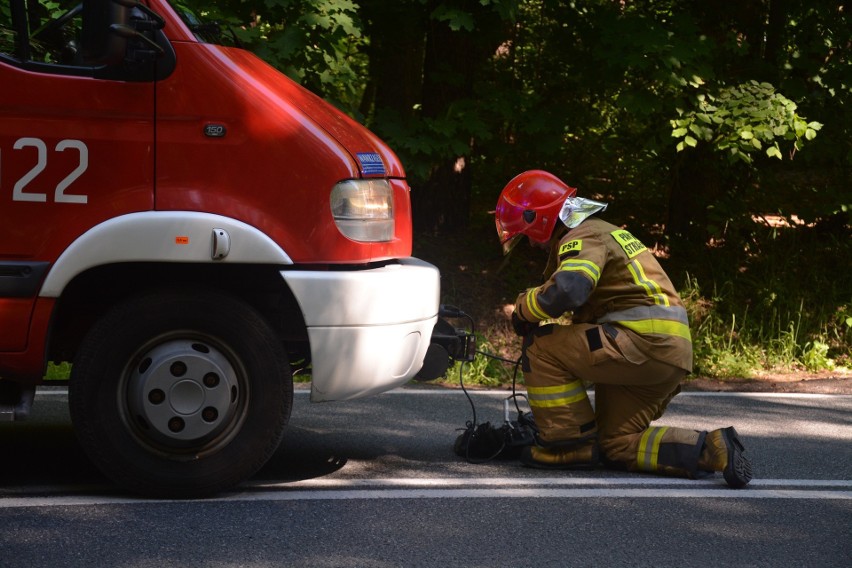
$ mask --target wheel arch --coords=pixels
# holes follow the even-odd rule
[[[181,290],[216,290],[242,299],[254,307],[269,324],[289,353],[308,354],[306,325],[300,308],[292,292],[280,274],[280,266],[256,264],[201,264],[139,262],[103,264],[93,267],[78,274],[66,285],[58,298],[52,319],[47,352],[49,361],[73,361],[83,338],[91,327],[114,306],[140,294],[160,291]]]
[[[307,338],[302,312],[279,272],[282,266],[292,265],[292,260],[280,246],[258,229],[241,221],[220,215],[189,211],[147,211],[117,216],[93,227],[74,240],[50,267],[39,293],[40,297],[58,299],[51,320],[47,351],[47,360],[72,361],[84,333],[112,306],[131,296],[148,290],[190,287],[219,289],[243,298],[257,308],[284,340],[297,344]],[[226,235],[226,247],[217,249],[216,235]]]
[[[39,297],[59,297],[68,284],[79,274],[95,267],[108,264],[165,262],[169,263],[264,264],[290,265],[294,264],[285,251],[268,236],[256,228],[238,220],[218,215],[188,211],[145,211],[111,218],[91,228],[74,240],[60,255],[50,268],[40,289]],[[216,235],[223,231],[227,245],[217,250]]]

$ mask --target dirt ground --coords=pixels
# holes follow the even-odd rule
[[[828,372],[816,374],[804,373],[775,374],[749,379],[721,379],[702,377],[688,377],[682,384],[682,392],[737,392],[760,393],[791,393],[852,395],[852,372],[844,371],[840,372]],[[412,383],[422,388],[459,388],[458,381],[446,380],[424,383]],[[486,388],[466,383],[465,387],[471,390]],[[512,385],[508,384],[498,388],[510,389]]]
[[[733,392],[768,392],[791,393],[832,394],[852,394],[852,371],[837,371],[836,372],[810,373],[801,372],[785,374],[773,374],[750,379],[714,379],[698,377],[690,377],[685,380],[682,387],[684,391]]]

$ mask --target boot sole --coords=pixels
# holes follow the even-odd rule
[[[747,485],[752,478],[752,467],[748,458],[744,456],[745,449],[739,438],[734,426],[722,430],[722,436],[726,445],[728,453],[728,463],[723,473],[724,479],[731,488],[741,488]]]

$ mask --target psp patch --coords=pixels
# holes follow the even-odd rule
[[[365,152],[363,153],[357,153],[356,156],[359,162],[362,175],[385,175],[386,171],[385,167],[379,154],[374,152]]]
[[[647,249],[644,244],[627,231],[622,230],[618,230],[611,233],[613,237],[625,252],[629,258],[633,258]]]
[[[560,258],[564,256],[577,256],[582,249],[582,239],[577,239],[579,240],[574,240],[564,243],[560,246],[558,254]]]

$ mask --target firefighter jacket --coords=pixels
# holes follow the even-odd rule
[[[548,266],[549,279],[541,286],[527,290],[518,297],[515,307],[516,313],[523,321],[538,322],[558,318],[571,311],[573,323],[608,324],[629,335],[638,349],[651,359],[664,362],[691,373],[692,367],[692,346],[686,311],[671,282],[651,252],[630,233],[596,217],[591,217],[553,241]]]

